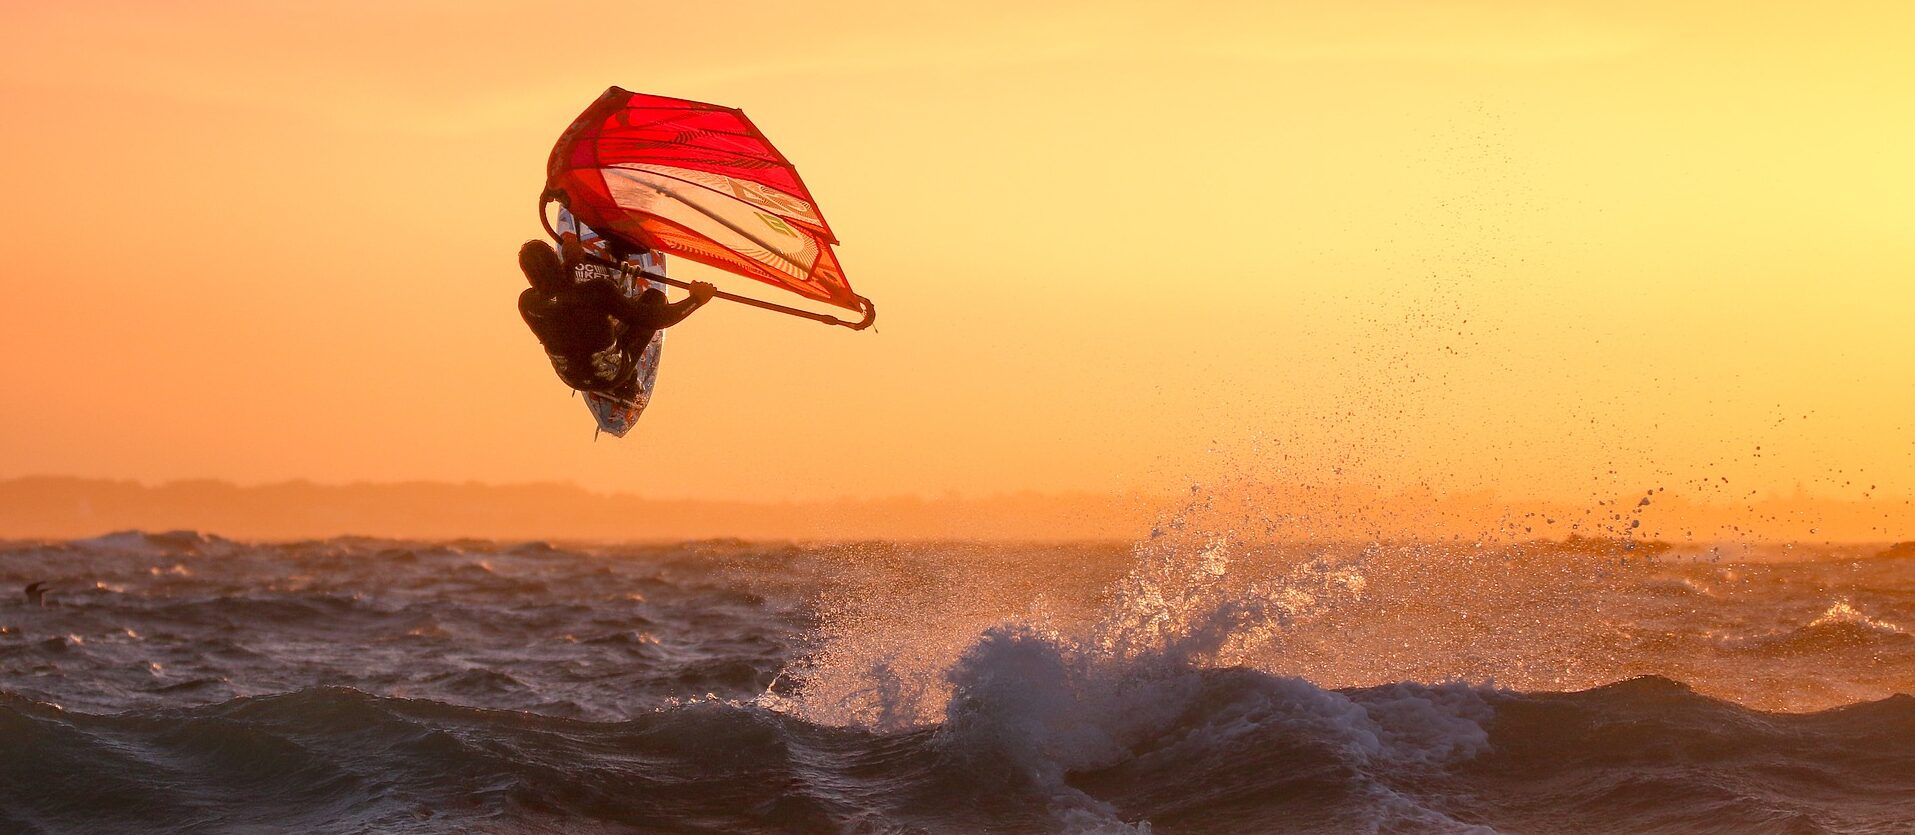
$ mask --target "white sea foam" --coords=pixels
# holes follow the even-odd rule
[[[860,667],[838,646],[823,649],[832,662],[802,672],[808,690],[787,706],[815,720],[866,724],[879,730],[931,724],[944,750],[981,770],[1006,770],[1047,798],[1058,827],[1077,832],[1148,831],[1147,821],[1125,820],[1122,811],[1074,786],[1068,777],[1127,765],[1146,752],[1179,763],[1212,761],[1238,748],[1278,740],[1320,748],[1364,782],[1378,820],[1425,824],[1449,819],[1391,788],[1388,780],[1401,772],[1435,768],[1485,749],[1490,708],[1481,689],[1461,684],[1427,686],[1404,684],[1347,693],[1326,689],[1301,678],[1239,669],[1235,676],[1220,673],[1255,651],[1281,641],[1287,628],[1343,601],[1363,597],[1369,582],[1356,567],[1306,559],[1277,575],[1243,583],[1230,575],[1236,548],[1228,536],[1186,532],[1159,536],[1132,549],[1133,567],[1107,590],[1094,617],[1060,627],[1045,609],[981,628],[951,659],[949,631],[913,636],[877,630],[897,641]],[[870,648],[871,622],[858,619],[858,646]],[[933,681],[925,672],[927,663],[942,671]],[[847,673],[864,684],[845,685]]]

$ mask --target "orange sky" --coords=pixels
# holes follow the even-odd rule
[[[1223,472],[1579,498],[1664,484],[1700,499],[1799,485],[1842,497],[1915,494],[1915,95],[1915,6],[1903,3],[1373,3],[561,3],[433,2],[79,2],[0,8],[1,190],[0,477],[47,473],[143,479],[560,481],[660,497],[775,498],[1158,488]],[[551,142],[577,112],[609,85],[743,107],[800,168],[842,238],[846,273],[882,312],[878,332],[861,334],[716,304],[671,333],[656,402],[631,438],[598,440],[516,316],[516,245],[539,232],[533,209]]]

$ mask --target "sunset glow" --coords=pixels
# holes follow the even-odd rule
[[[0,5],[0,355],[0,832],[757,833],[1597,833],[1908,832],[1915,804],[1915,2],[1376,0],[648,2],[644,0],[41,0]]]
[[[1877,498],[1915,493],[1915,361],[1906,323],[1915,300],[1915,62],[1905,45],[1915,15],[1906,4],[1794,4],[1757,11],[1727,4],[1200,4],[744,4],[718,28],[694,4],[570,3],[558,20],[521,3],[83,2],[12,5],[0,12],[5,288],[11,301],[0,321],[0,478],[44,473],[146,480],[563,482],[649,496],[763,500],[1052,491],[1160,491],[1225,472],[1575,500],[1666,485],[1697,501],[1748,491]],[[599,440],[514,313],[516,245],[540,234],[532,209],[556,132],[611,85],[743,107],[802,170],[839,234],[845,272],[883,311],[877,333],[857,333],[720,305],[673,331],[656,401],[631,438]]]

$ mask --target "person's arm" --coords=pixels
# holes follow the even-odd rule
[[[657,330],[670,327],[679,323],[710,300],[715,288],[706,282],[693,282],[689,290],[690,296],[675,303],[647,303],[629,297],[604,284],[616,301],[619,318],[634,327]]]

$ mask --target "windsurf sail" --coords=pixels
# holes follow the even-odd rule
[[[852,290],[832,248],[837,240],[795,168],[738,109],[680,99],[633,93],[613,86],[584,111],[561,135],[551,154],[540,216],[544,221],[546,201],[556,200],[583,224],[631,247],[650,249],[725,270],[819,302],[864,314],[857,322],[722,292],[720,297],[862,330],[876,317],[872,303]]]

